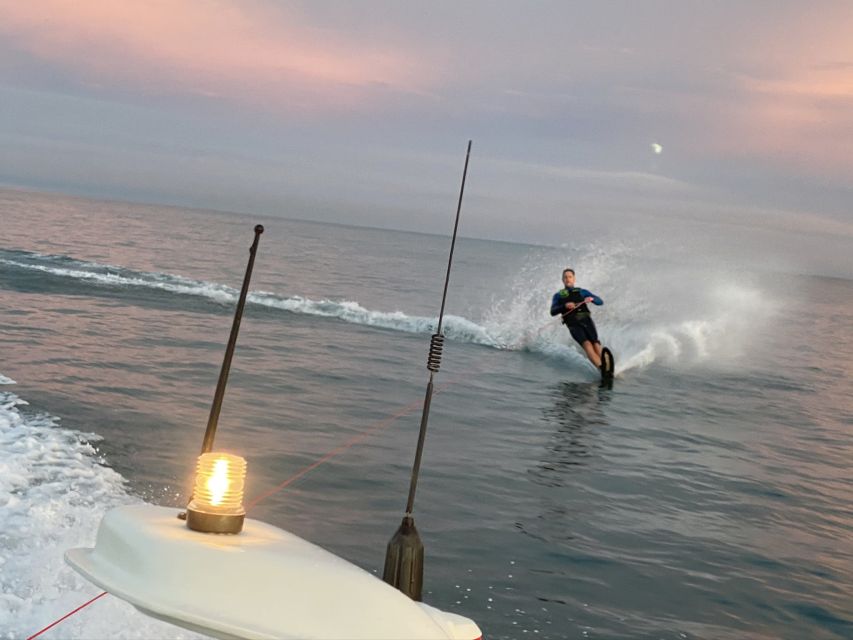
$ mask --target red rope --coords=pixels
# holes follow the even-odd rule
[[[318,460],[304,468],[280,484],[264,493],[245,506],[246,512],[260,502],[288,486],[314,469],[336,456],[344,452],[359,442],[376,433],[390,426],[396,420],[423,405],[423,401],[419,400],[411,403],[371,428],[355,436],[345,443],[328,453]],[[436,394],[447,388],[455,379],[435,389]]]
[[[98,595],[54,622],[31,636],[28,637],[27,640],[32,640],[52,628],[66,619],[94,602],[105,595],[107,595],[107,592],[103,592]]]
[[[304,468],[280,484],[264,493],[245,506],[246,511],[248,511],[260,502],[270,496],[283,489],[299,478],[305,475],[317,467],[350,448],[370,435],[390,425],[396,419],[408,413],[422,403],[422,401],[416,401],[411,403],[398,412],[371,428],[355,436],[345,443],[325,455],[313,463]]]

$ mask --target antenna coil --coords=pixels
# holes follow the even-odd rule
[[[427,363],[427,369],[433,373],[437,373],[440,367],[445,336],[439,333],[431,335],[431,339]]]
[[[383,575],[383,580],[417,602],[421,600],[423,581],[423,560],[424,550],[412,518],[414,502],[427,427],[431,399],[433,392],[433,376],[439,369],[444,340],[441,330],[453,257],[472,142],[469,139],[466,155],[449,256],[436,332],[431,337],[427,366],[430,374],[424,399],[423,408],[405,515],[398,531],[388,544]]]

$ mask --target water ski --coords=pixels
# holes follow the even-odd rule
[[[601,359],[602,363],[600,369],[603,382],[610,382],[613,380],[615,369],[615,363],[613,353],[606,347],[602,348]]]

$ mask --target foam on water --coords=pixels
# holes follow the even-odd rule
[[[101,516],[111,507],[140,501],[126,493],[123,477],[103,465],[96,447],[98,436],[63,428],[56,417],[27,410],[28,403],[9,391],[0,393],[0,540],[0,638],[17,639],[30,636],[102,592],[65,565],[63,554],[68,548],[92,546]],[[51,630],[44,638],[74,637],[87,638],[198,638],[202,637],[144,616],[129,605],[111,596],[106,596]],[[0,376],[9,385],[10,379]]]
[[[412,333],[430,333],[436,330],[437,318],[418,316],[410,316],[401,311],[390,312],[369,310],[354,301],[312,300],[298,296],[284,298],[265,292],[250,293],[246,300],[265,306],[297,313],[334,318],[357,324]],[[494,338],[480,325],[463,317],[452,315],[445,315],[443,329],[446,336],[454,340],[490,346],[498,346]]]
[[[41,264],[33,260],[13,260],[6,258],[0,258],[0,263],[23,269],[39,271],[54,276],[92,282],[102,285],[120,287],[140,287],[162,290],[180,294],[201,296],[223,304],[234,302],[238,299],[239,291],[227,286],[194,280],[175,275],[158,273],[136,272],[117,266],[87,262],[59,256],[44,256],[40,254],[31,253],[24,256],[43,260],[48,264]],[[58,262],[70,264],[61,267]]]
[[[559,275],[566,264],[582,265],[577,274],[579,284],[605,297],[605,305],[593,310],[601,338],[617,355],[617,374],[662,361],[671,366],[723,360],[738,355],[755,332],[773,315],[776,306],[739,274],[720,268],[676,266],[643,258],[650,248],[611,244],[606,250],[543,250],[540,255],[531,255],[526,266],[500,289],[509,292],[504,299],[493,300],[485,317],[478,322],[456,315],[445,316],[444,332],[448,339],[502,349],[531,351],[593,369],[557,319],[546,320],[551,295],[560,286]],[[12,266],[112,287],[141,287],[206,298],[220,304],[235,304],[240,291],[225,285],[162,273],[136,272],[125,268],[27,252],[7,252],[0,262]],[[355,324],[412,333],[427,334],[434,332],[438,318],[409,315],[402,311],[371,310],[352,300],[314,300],[297,295],[283,296],[273,292],[253,291],[248,294],[248,303],[293,313],[332,318]]]
[[[557,319],[542,322],[551,298],[560,285],[560,274],[567,265],[577,265],[577,285],[589,289],[604,298],[605,305],[592,308],[600,337],[617,355],[617,373],[621,374],[659,361],[671,366],[687,366],[704,362],[721,363],[734,360],[745,351],[749,341],[777,311],[777,305],[743,275],[720,268],[677,266],[638,259],[649,249],[618,244],[606,250],[547,252],[531,257],[527,264],[505,288],[509,293],[505,299],[497,300],[483,322],[484,331],[508,348],[540,352],[549,356],[585,363],[586,359]]]
[[[160,273],[134,272],[122,267],[79,261],[68,258],[26,253],[23,259],[0,258],[0,262],[17,268],[40,271],[54,276],[92,282],[105,286],[120,287],[141,287],[166,291],[177,294],[203,297],[221,304],[235,304],[239,296],[239,290],[221,284],[195,280],[176,275]],[[356,324],[414,333],[429,333],[435,330],[437,318],[408,315],[401,311],[380,311],[366,309],[356,301],[342,300],[313,300],[297,295],[288,297],[269,292],[253,291],[246,296],[248,303],[295,313],[333,318]],[[447,315],[445,319],[445,334],[451,339],[496,347],[494,339],[478,324],[459,316]],[[59,260],[72,266],[60,266],[51,263]]]

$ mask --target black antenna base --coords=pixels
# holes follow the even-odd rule
[[[403,518],[400,526],[388,544],[383,575],[383,580],[414,600],[421,601],[422,596],[424,561],[424,548],[414,523],[413,516],[407,515]]]

